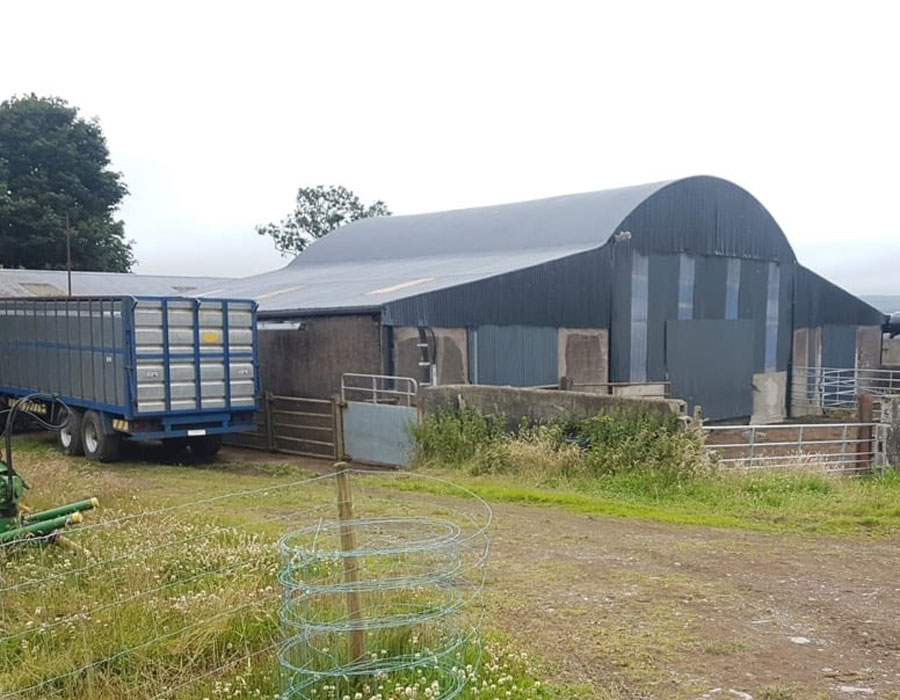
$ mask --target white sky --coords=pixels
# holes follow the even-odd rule
[[[702,174],[724,176],[749,190],[771,211],[789,237],[801,261],[855,293],[899,293],[900,228],[895,207],[900,161],[900,43],[895,3],[850,2],[706,2],[366,2],[82,2],[6,2],[0,14],[4,61],[0,74],[0,99],[23,92],[60,96],[102,122],[115,168],[123,172],[131,193],[121,211],[129,238],[135,238],[139,272],[239,276],[276,268],[285,262],[253,227],[286,215],[298,186],[343,183],[367,201],[382,198],[399,214],[513,201]]]

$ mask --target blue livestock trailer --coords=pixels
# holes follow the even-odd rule
[[[102,462],[118,459],[120,439],[159,440],[174,450],[187,449],[199,456],[212,456],[218,451],[224,434],[253,429],[259,391],[256,320],[256,303],[250,300],[173,297],[118,297],[26,298],[0,299],[0,398],[7,405],[37,392],[61,398],[70,408],[67,425],[59,431],[59,445],[66,454],[82,454]],[[53,411],[52,405],[33,401],[32,410]]]

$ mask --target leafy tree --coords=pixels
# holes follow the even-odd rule
[[[120,173],[112,171],[106,142],[97,120],[86,120],[78,116],[78,110],[59,97],[40,98],[32,94],[0,102],[0,266],[42,269],[64,269],[66,265],[66,220],[70,225],[73,269],[126,272],[134,265],[132,243],[125,239],[123,221],[114,219],[115,211],[128,191]]]
[[[274,240],[276,249],[284,255],[295,255],[300,253],[312,242],[324,236],[331,231],[344,225],[357,220],[370,217],[392,215],[384,201],[378,200],[368,206],[364,205],[356,194],[342,186],[320,186],[298,189],[295,210],[278,224],[271,223],[255,227],[259,235],[270,235]]]

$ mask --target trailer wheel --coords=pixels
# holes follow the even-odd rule
[[[94,411],[87,411],[84,415],[82,421],[82,439],[84,454],[90,459],[102,462],[118,461],[121,437],[117,434],[106,434],[103,429],[102,421],[100,415]]]
[[[164,452],[168,458],[175,458],[181,455],[185,451],[187,450],[189,443],[188,438],[184,437],[176,437],[172,438],[163,438],[161,442]]]
[[[208,435],[204,436],[189,437],[189,446],[192,454],[197,457],[204,458],[211,458],[216,456],[222,445],[222,435]]]
[[[68,410],[68,419],[66,425],[61,429],[57,433],[59,447],[62,453],[68,456],[79,456],[84,454],[83,447],[82,424],[82,414],[80,410],[70,407]]]

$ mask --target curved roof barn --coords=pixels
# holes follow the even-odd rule
[[[792,248],[775,220],[753,196],[733,183],[714,177],[700,176],[683,179],[523,202],[416,215],[372,218],[354,222],[328,234],[283,268],[208,290],[208,295],[256,298],[263,315],[334,313],[387,309],[387,322],[391,323],[390,303],[507,275],[551,263],[564,265],[565,260],[604,248],[619,234],[630,240],[633,249],[744,257],[766,260],[795,261]],[[609,272],[608,265],[599,265],[594,273]]]

